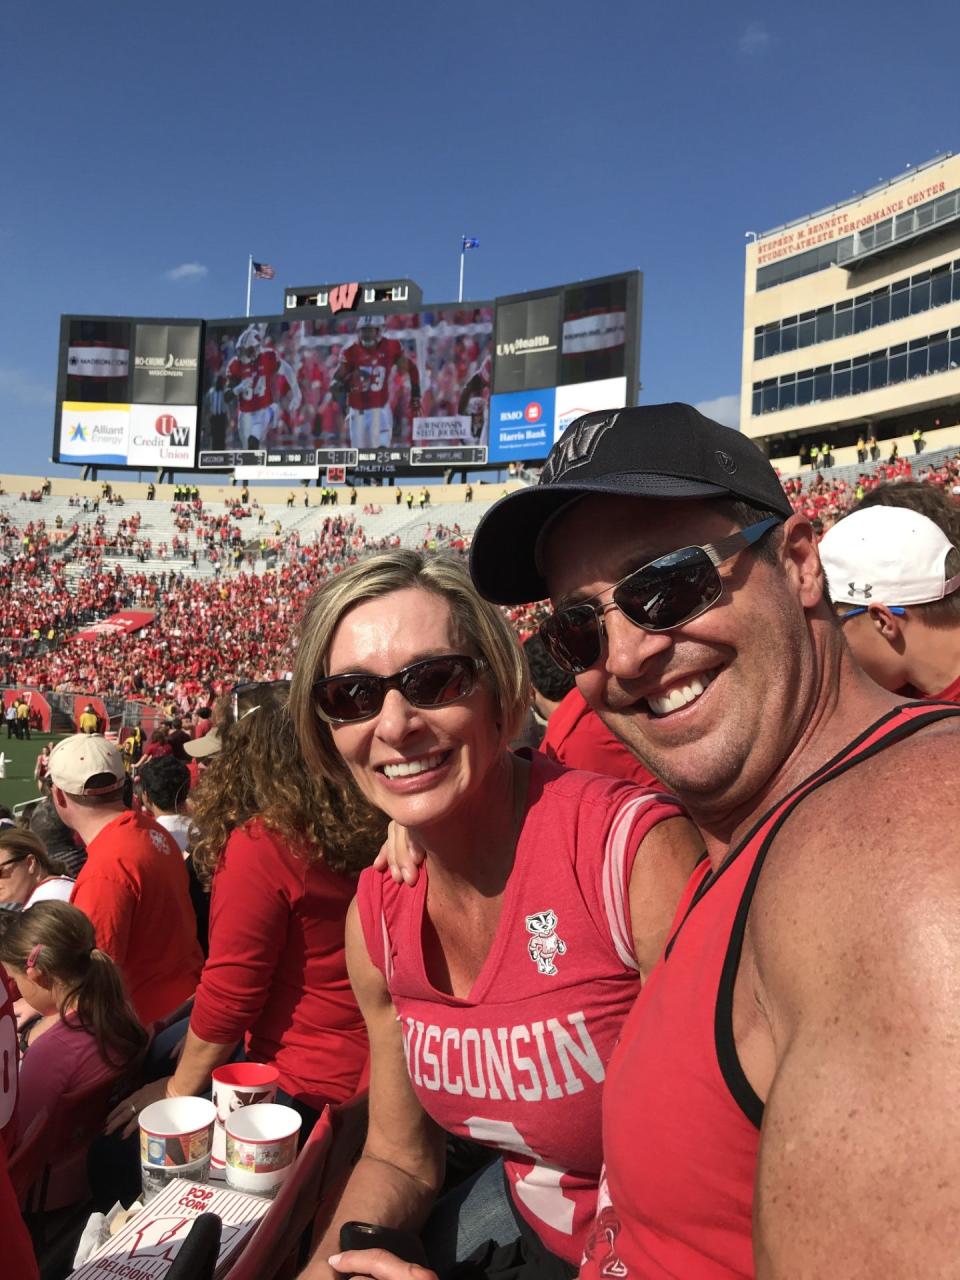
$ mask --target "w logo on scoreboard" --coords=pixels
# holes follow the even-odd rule
[[[331,312],[335,313],[341,310],[351,310],[355,303],[360,285],[356,282],[338,285],[329,291],[329,305]]]
[[[184,447],[190,445],[191,429],[189,425],[181,426],[174,415],[167,413],[159,416],[155,422],[155,431],[172,445]]]

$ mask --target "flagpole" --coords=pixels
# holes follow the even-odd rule
[[[251,303],[252,267],[253,262],[252,253],[248,258],[248,267],[245,316],[249,318]]]
[[[463,297],[464,276],[465,236],[461,236],[460,266],[459,273],[459,283],[458,302],[462,303]]]

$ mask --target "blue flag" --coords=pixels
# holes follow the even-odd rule
[[[465,236],[462,239],[462,251],[479,247],[479,239]]]

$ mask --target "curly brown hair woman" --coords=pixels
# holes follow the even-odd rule
[[[200,1094],[208,1087],[212,1070],[229,1060],[242,1040],[247,1059],[272,1064],[279,1070],[279,1100],[295,1105],[309,1124],[327,1101],[344,1101],[354,1093],[368,1054],[364,1025],[347,979],[343,928],[359,871],[371,862],[383,838],[384,822],[351,787],[328,785],[306,769],[288,713],[286,683],[271,682],[242,687],[217,719],[223,747],[204,772],[194,794],[192,816],[197,831],[192,850],[199,876],[212,885],[209,955],[197,991],[184,1049],[174,1075],[145,1087],[116,1107],[110,1127],[133,1129],[135,1113],[157,1097]]]

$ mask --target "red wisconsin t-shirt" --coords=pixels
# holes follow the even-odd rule
[[[140,1020],[147,1026],[171,1013],[194,993],[203,964],[189,892],[189,876],[177,843],[153,818],[142,812],[126,811],[112,820],[87,846],[87,860],[77,877],[71,900],[94,924],[98,947],[108,953],[121,969],[128,995]]]
[[[621,741],[606,726],[595,711],[588,706],[579,690],[575,686],[561,701],[549,719],[540,750],[551,758],[569,767],[610,775],[646,786],[659,786],[658,781]]]
[[[191,1029],[204,1040],[224,1044],[245,1038],[248,1058],[277,1065],[282,1089],[318,1109],[327,1101],[343,1101],[353,1095],[368,1055],[367,1033],[347,977],[344,934],[346,914],[357,885],[352,878],[336,874],[322,863],[308,862],[284,837],[254,820],[231,834],[213,879],[209,932],[209,950],[191,1018]]]
[[[460,999],[434,988],[427,974],[422,943],[429,879],[429,859],[413,890],[369,869],[360,875],[358,911],[371,960],[383,973],[400,1021],[409,1076],[420,1105],[444,1130],[500,1150],[516,1208],[551,1251],[577,1264],[595,1208],[601,1161],[601,1097],[606,1067],[624,1019],[640,989],[629,917],[629,884],[634,860],[647,833],[661,821],[682,814],[676,803],[616,780],[564,769],[533,752],[528,805],[493,944],[470,995]]]

